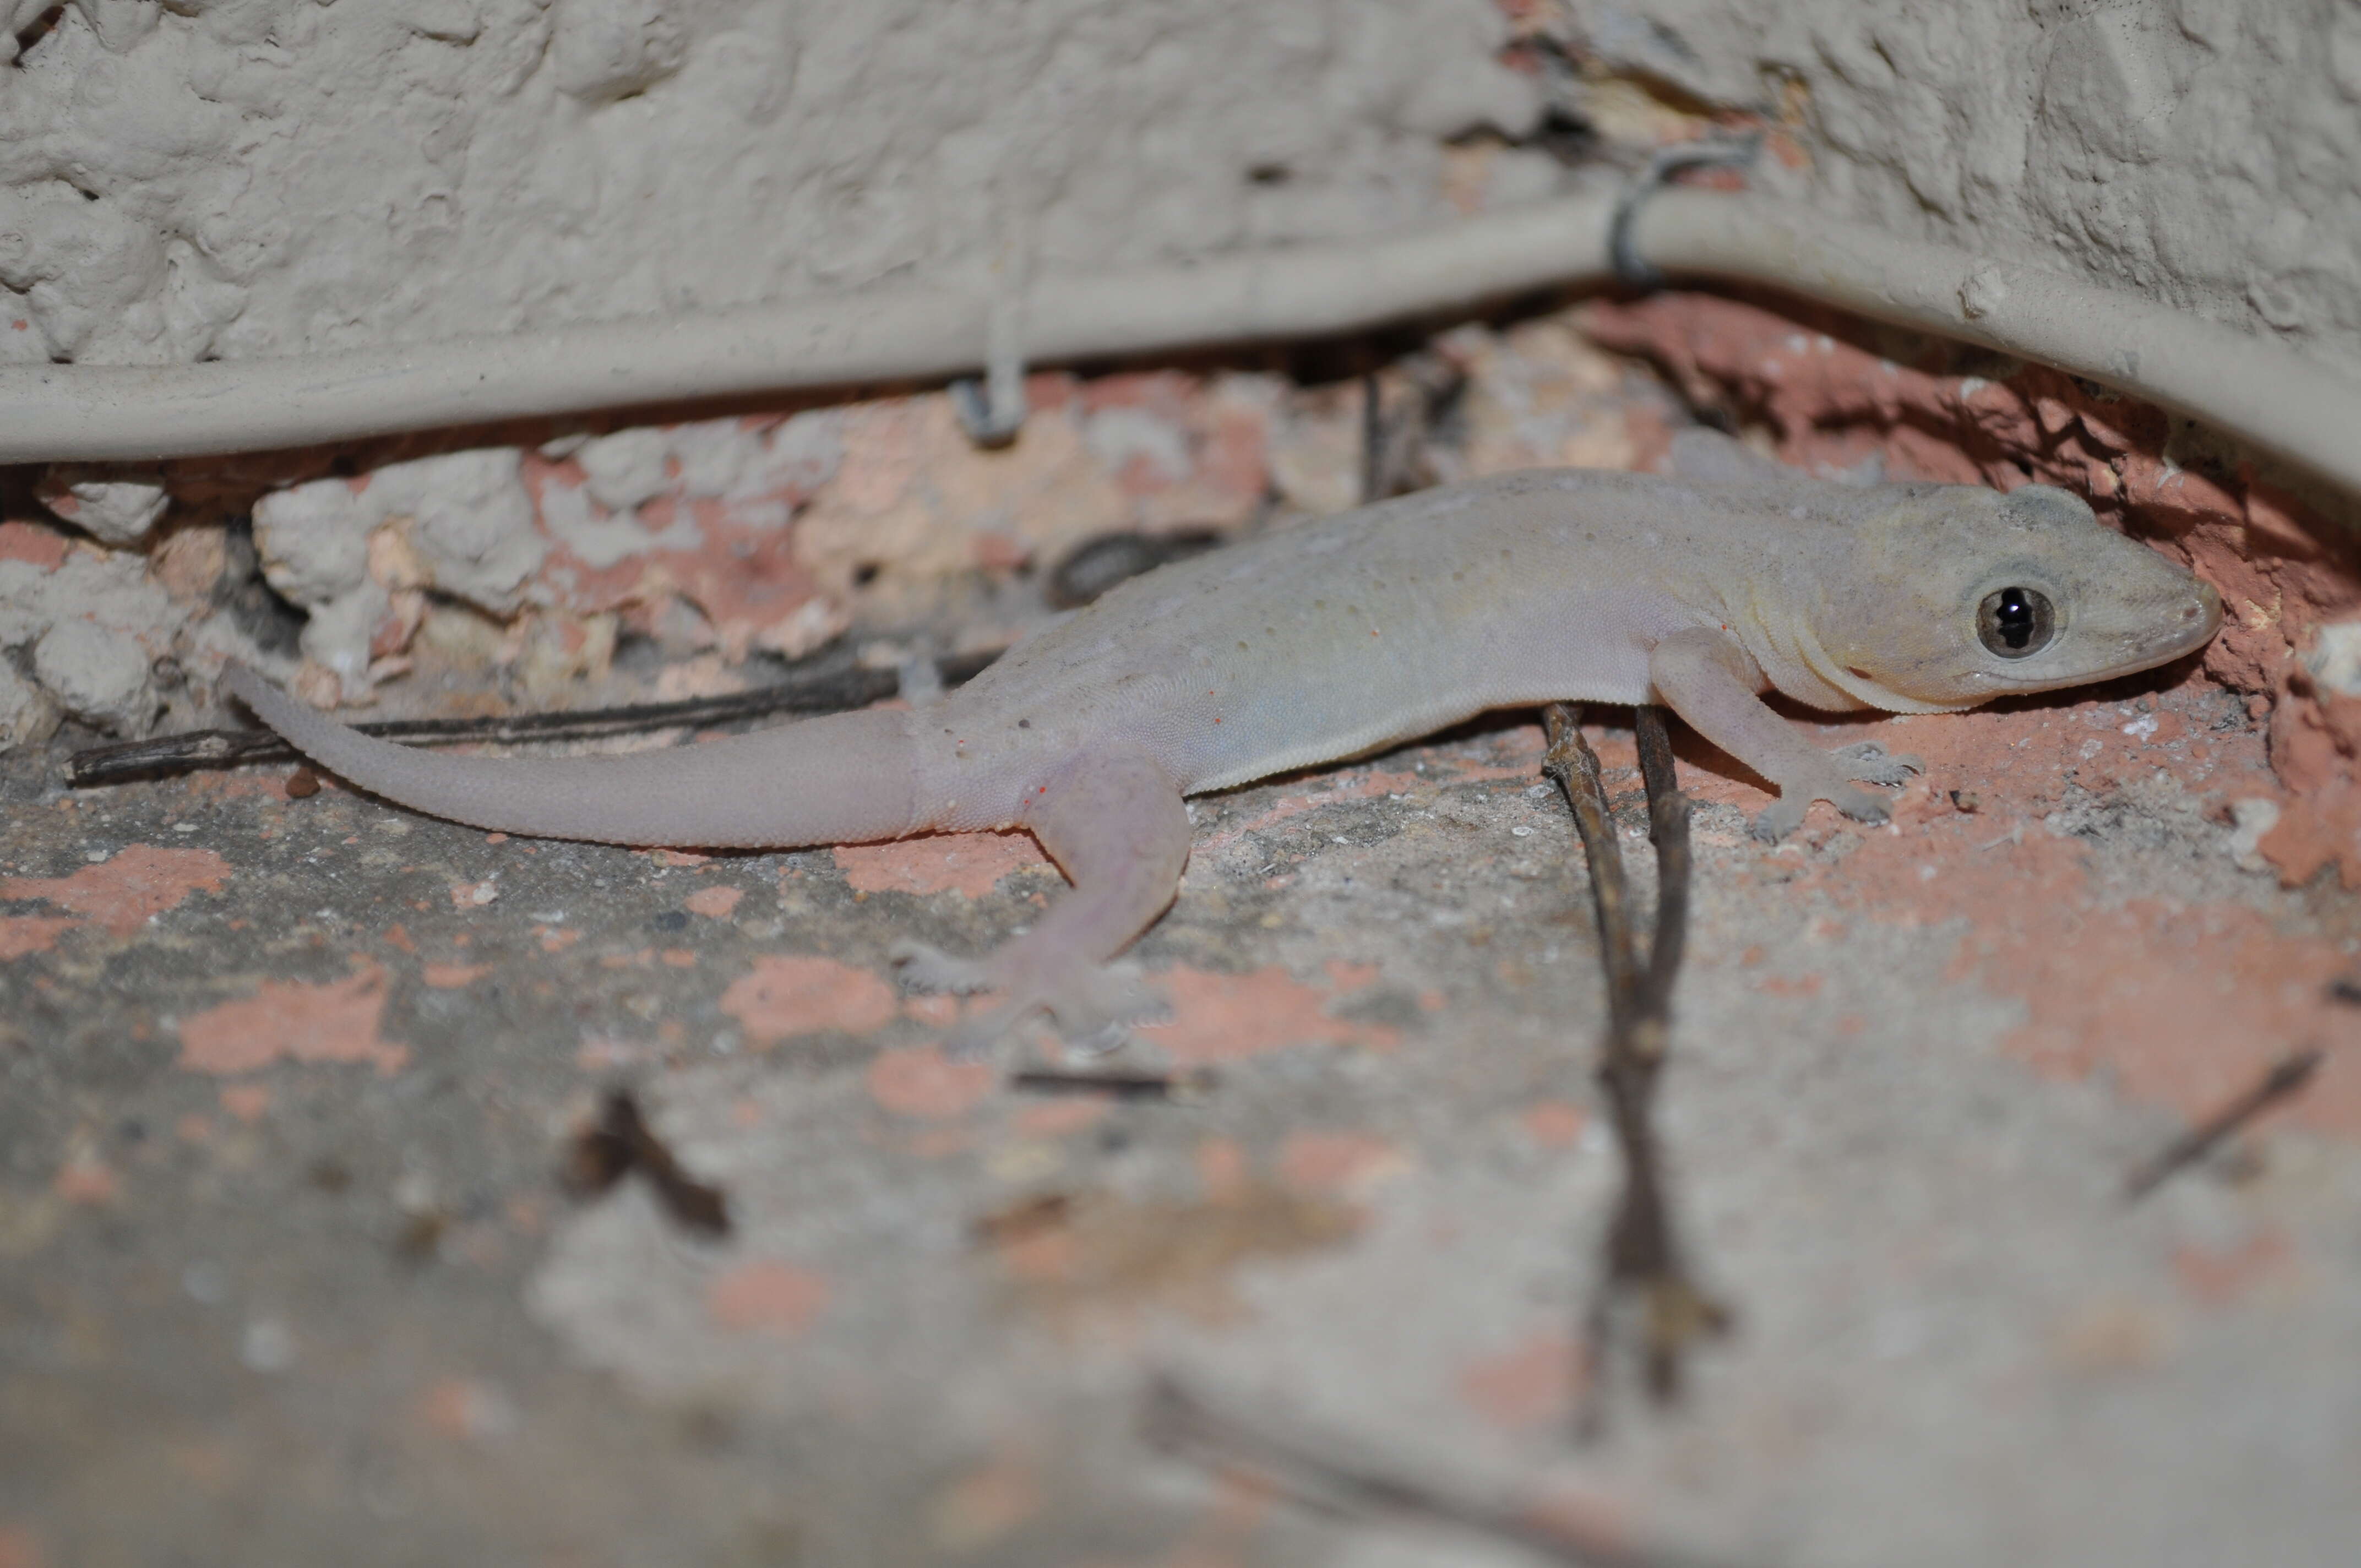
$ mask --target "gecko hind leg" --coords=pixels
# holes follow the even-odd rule
[[[974,1056],[1037,1010],[1049,1013],[1069,1037],[1103,1050],[1120,1041],[1120,1026],[1159,1010],[1159,999],[1106,964],[1172,903],[1190,849],[1190,827],[1180,790],[1145,752],[1125,751],[1078,758],[1044,787],[1021,820],[1074,885],[1027,930],[981,959],[954,959],[911,942],[894,949],[906,981],[917,988],[965,992],[994,989],[1004,994],[1002,1004],[963,1022],[950,1039],[954,1054]]]

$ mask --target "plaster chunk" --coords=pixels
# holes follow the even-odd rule
[[[311,607],[299,643],[305,657],[335,675],[346,700],[358,700],[368,690],[371,647],[378,628],[392,610],[390,595],[375,582],[364,582],[336,598]]]
[[[409,517],[409,542],[433,571],[433,587],[499,614],[512,611],[522,603],[522,590],[547,552],[533,526],[533,505],[519,474],[520,453],[514,448],[486,448],[430,457],[378,470],[369,490],[389,517]]]
[[[665,467],[669,450],[664,432],[654,427],[639,427],[619,431],[584,443],[572,455],[586,473],[589,495],[610,510],[628,513],[667,489],[669,483]]]
[[[734,494],[748,468],[759,463],[763,448],[762,437],[734,419],[695,422],[675,427],[664,433],[666,455],[678,463],[678,486],[685,494],[697,498],[719,498]]]
[[[2305,668],[2323,689],[2341,696],[2361,696],[2361,621],[2343,620],[2319,626],[2313,646],[2302,656]]]
[[[504,617],[522,608],[528,584],[549,549],[535,526],[533,501],[519,474],[520,452],[501,446],[454,453],[389,466],[357,482],[334,477],[298,485],[265,497],[254,508],[255,538],[266,577],[274,588],[311,615],[302,639],[306,656],[337,675],[348,700],[365,693],[377,632],[392,609],[390,590],[435,589]]]
[[[170,652],[170,640],[181,619],[163,588],[148,576],[142,558],[86,548],[71,552],[53,567],[21,559],[0,559],[0,650],[22,647],[36,641],[62,620],[82,619],[140,641],[151,659]]]
[[[274,589],[299,607],[313,608],[351,591],[368,579],[367,532],[374,523],[373,509],[346,479],[329,478],[299,485],[261,498],[252,509],[254,537],[266,578]]]
[[[23,678],[7,660],[0,658],[0,753],[20,746],[38,744],[53,732],[60,717],[58,708],[39,686]]]
[[[82,619],[68,619],[53,624],[34,645],[33,660],[36,677],[73,716],[112,733],[142,733],[159,706],[151,686],[149,657],[131,636]]]
[[[126,548],[143,539],[170,505],[170,495],[159,481],[125,477],[110,470],[76,465],[59,465],[52,467],[37,489],[37,496],[52,513],[109,545]]]

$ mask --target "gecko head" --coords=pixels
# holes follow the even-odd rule
[[[2103,681],[2161,664],[2202,646],[2221,625],[2219,592],[2175,562],[2103,526],[2081,499],[2052,487],[2028,486],[2006,494],[1969,486],[1913,487],[1893,510],[1865,526],[1843,603],[1828,602],[1818,629],[1823,645],[1862,700],[1902,710],[1961,708],[2004,696]]]

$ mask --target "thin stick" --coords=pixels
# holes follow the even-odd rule
[[[1543,770],[1565,794],[1584,845],[1598,922],[1610,1014],[1598,1068],[1623,1160],[1625,1182],[1607,1238],[1605,1269],[1585,1315],[1581,1386],[1576,1391],[1576,1436],[1593,1438],[1603,1430],[1606,1353],[1614,1335],[1616,1304],[1634,1293],[1643,1308],[1642,1346],[1647,1387],[1660,1403],[1678,1397],[1683,1355],[1694,1341],[1726,1332],[1730,1315],[1690,1279],[1671,1218],[1661,1157],[1651,1122],[1653,1095],[1669,1040],[1669,1003],[1684,949],[1691,864],[1687,801],[1678,791],[1668,736],[1659,713],[1644,707],[1637,715],[1637,738],[1660,873],[1654,935],[1645,969],[1639,959],[1620,847],[1614,837],[1597,756],[1581,735],[1573,709],[1555,704],[1544,715],[1550,746]]]
[[[1658,902],[1642,1008],[1662,1021],[1668,1020],[1671,992],[1684,955],[1692,864],[1689,804],[1677,788],[1674,755],[1660,709],[1643,706],[1635,710],[1635,737],[1650,808],[1651,839],[1658,859]],[[1664,1042],[1659,1037],[1656,1047],[1660,1053]]]
[[[576,1197],[588,1198],[604,1192],[635,1169],[648,1181],[664,1212],[685,1229],[708,1237],[727,1237],[732,1230],[727,1197],[719,1188],[692,1179],[645,1122],[631,1091],[618,1086],[606,1092],[598,1123],[578,1134],[569,1146],[560,1179]]]
[[[862,668],[850,649],[838,647],[790,666],[781,680],[756,690],[725,696],[609,708],[446,719],[433,718],[366,722],[354,727],[365,734],[423,745],[590,739],[683,726],[700,727],[791,713],[814,714],[859,707],[895,695],[900,686],[895,672]],[[68,760],[68,783],[77,788],[204,769],[293,760],[297,754],[275,734],[266,729],[208,729],[80,750]],[[937,662],[939,674],[946,686],[961,684],[991,663],[997,653],[960,655]]]
[[[2125,1201],[2135,1203],[2174,1175],[2202,1161],[2213,1148],[2274,1104],[2297,1093],[2311,1081],[2325,1057],[2318,1047],[2290,1053],[2271,1067],[2255,1085],[2205,1120],[2179,1136],[2134,1171],[2125,1183]]]
[[[1055,1094],[1094,1095],[1119,1101],[1183,1101],[1196,1098],[1214,1089],[1219,1079],[1212,1069],[1200,1069],[1171,1074],[1094,1072],[1057,1069],[1026,1069],[1011,1074],[1006,1083],[1012,1091]]]
[[[1159,1376],[1149,1387],[1140,1424],[1150,1443],[1208,1465],[1245,1469],[1303,1506],[1333,1512],[1382,1512],[1451,1525],[1525,1548],[1550,1562],[1585,1568],[1704,1568],[1702,1559],[1638,1543],[1510,1498],[1495,1501],[1468,1496],[1384,1465],[1336,1454],[1334,1442],[1304,1435],[1283,1435],[1213,1409],[1169,1376]]]
[[[1557,784],[1569,803],[1591,872],[1590,882],[1609,991],[1611,1043],[1627,1025],[1638,992],[1638,972],[1623,864],[1607,813],[1598,760],[1580,733],[1575,710],[1560,703],[1543,711],[1549,748],[1543,763],[1543,773]]]

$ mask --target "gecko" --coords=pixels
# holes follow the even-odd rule
[[[963,830],[1027,829],[1072,884],[1030,927],[981,959],[958,959],[912,942],[894,948],[906,981],[921,990],[1000,992],[1000,1003],[961,1025],[954,1045],[972,1053],[1039,1011],[1072,1038],[1101,1036],[1152,1008],[1152,999],[1107,966],[1173,903],[1191,844],[1184,796],[1376,751],[1492,710],[1565,701],[1664,706],[1777,791],[1753,831],[1775,842],[1820,801],[1866,823],[1887,819],[1881,799],[1858,784],[1899,785],[1919,764],[1871,744],[1816,749],[1762,698],[1774,691],[1815,709],[1933,714],[2139,672],[2202,647],[2221,623],[2220,594],[2174,561],[2100,524],[2085,501],[2059,488],[1844,483],[1815,478],[1702,429],[1675,438],[1667,475],[1587,469],[1527,470],[1445,486],[1279,530],[1142,575],[1017,644],[967,685],[910,707],[828,715],[690,747],[610,757],[504,759],[433,754],[360,735],[232,663],[225,686],[311,761],[372,794],[425,814],[511,834],[644,846],[803,848]]]

